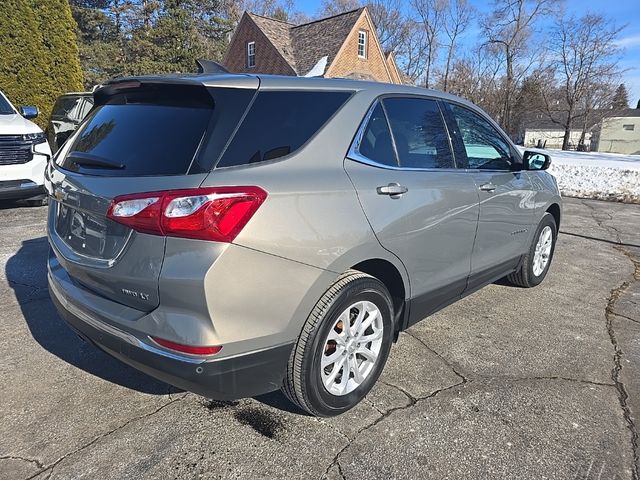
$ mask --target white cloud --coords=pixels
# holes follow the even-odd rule
[[[620,39],[616,42],[619,47],[628,48],[632,48],[640,46],[640,35],[630,35],[632,36],[625,37]]]

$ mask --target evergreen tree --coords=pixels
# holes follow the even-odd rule
[[[71,0],[71,9],[73,17],[77,24],[77,38],[80,57],[83,73],[83,81],[85,89],[90,89],[95,85],[123,73],[124,64],[119,33],[112,18],[108,13],[109,2],[105,0]]]
[[[613,97],[612,102],[612,107],[616,109],[624,109],[629,108],[629,102],[628,93],[625,84],[621,83],[617,88]]]
[[[27,0],[1,0],[0,5],[0,65],[0,88],[16,106],[27,105],[35,105],[43,112],[48,112],[51,107],[51,99],[48,94],[50,82],[47,76],[48,63],[46,50],[43,48],[43,44],[36,15]],[[38,122],[41,126],[45,124],[48,117],[41,115]]]
[[[41,109],[43,119],[48,120],[53,105],[59,95],[72,91],[82,90],[82,72],[80,64],[75,30],[76,26],[67,0],[30,0],[38,23],[38,29],[41,36],[46,64],[46,74],[48,81],[40,87],[48,99]]]

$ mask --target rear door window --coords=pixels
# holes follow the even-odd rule
[[[351,92],[301,91],[260,91],[248,113],[217,166],[225,167],[250,164],[280,158],[295,152],[309,140],[350,97]]]
[[[400,166],[407,168],[454,168],[453,156],[451,151],[448,134],[438,105],[435,100],[420,98],[387,98],[383,101],[397,150]]]
[[[154,176],[209,172],[255,93],[252,89],[208,89],[197,86],[162,86],[144,88],[114,95],[94,108],[75,137],[64,157],[58,159],[60,166],[69,170],[101,176]]]

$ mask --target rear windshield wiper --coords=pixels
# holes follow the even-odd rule
[[[124,169],[126,165],[102,157],[77,151],[73,151],[68,154],[66,158],[79,166],[95,167],[113,169]]]

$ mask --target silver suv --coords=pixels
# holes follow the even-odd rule
[[[452,95],[413,87],[345,80],[242,75],[200,75],[179,77],[143,77],[114,80],[95,92],[95,107],[47,168],[50,254],[48,264],[50,293],[62,316],[75,331],[102,350],[163,381],[210,398],[229,399],[256,395],[282,388],[289,399],[314,416],[338,415],[356,405],[376,383],[399,331],[503,276],[520,287],[532,287],[543,281],[552,259],[562,205],[554,178],[546,172],[550,159],[544,154],[518,151],[490,117],[473,105]]]

